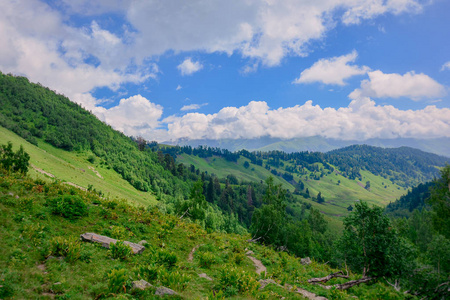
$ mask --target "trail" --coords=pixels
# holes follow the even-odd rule
[[[193,258],[193,256],[195,252],[200,246],[201,245],[197,245],[194,247],[193,248],[189,254],[188,259],[188,261],[193,261],[194,256]]]
[[[256,268],[256,272],[257,274],[261,274],[262,272],[266,272],[267,270],[265,266],[263,265],[261,261],[252,256],[253,252],[252,251],[248,251],[246,254],[250,260],[252,260],[253,263]]]
[[[55,178],[55,176],[54,175],[39,168],[32,164],[30,164],[33,169],[34,169],[38,172],[47,176],[52,177],[50,178]]]
[[[94,167],[90,166],[87,167],[94,172],[99,178],[104,179],[100,173],[96,170],[95,169]]]

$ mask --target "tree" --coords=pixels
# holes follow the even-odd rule
[[[450,165],[446,165],[441,171],[441,177],[439,180],[435,180],[435,184],[431,191],[431,195],[429,201],[432,206],[433,216],[433,223],[434,227],[437,231],[448,239],[450,239]]]
[[[383,214],[383,209],[379,207],[369,207],[366,202],[355,203],[355,208],[351,214],[344,219],[344,231],[343,235],[338,243],[341,257],[354,271],[362,273],[363,277],[370,277],[375,278],[384,276],[389,277],[401,275],[407,265],[407,261],[409,250],[404,242],[399,238],[388,217]]]
[[[286,215],[285,192],[280,185],[275,185],[273,177],[269,177],[266,181],[267,186],[265,194],[263,198],[263,205],[259,208],[255,210],[252,216],[252,220],[250,229],[253,239],[257,239],[264,243],[277,245],[283,243],[284,239],[282,235],[284,232],[283,227],[286,223]]]
[[[325,200],[323,196],[322,197],[321,192],[319,192],[317,196],[317,201],[318,203],[322,203],[326,201]]]
[[[15,153],[12,149],[12,144],[13,143],[9,142],[5,145],[0,145],[0,167],[9,171],[25,174],[28,172],[29,162],[30,157],[28,153],[25,152],[22,145],[20,147]]]
[[[181,205],[178,210],[178,213],[182,214],[182,216],[187,215],[193,220],[199,220],[201,221],[205,219],[205,212],[207,208],[207,203],[205,197],[203,193],[203,182],[199,179],[194,185],[191,190],[190,196],[188,200],[183,201]]]

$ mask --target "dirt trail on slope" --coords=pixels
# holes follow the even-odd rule
[[[189,254],[188,259],[188,261],[193,261],[194,256],[193,258],[193,256],[195,252],[200,246],[201,245],[197,245],[194,247],[193,248]]]
[[[104,179],[100,173],[96,170],[95,169],[94,167],[90,166],[87,167],[94,172],[99,178]]]
[[[32,164],[30,164],[32,168],[36,170],[36,171],[40,173],[48,176],[52,178],[56,178],[55,177],[54,175],[39,168]]]
[[[261,261],[252,256],[253,252],[252,251],[248,251],[246,254],[250,260],[252,260],[253,263],[256,269],[256,273],[259,274],[260,274],[267,271],[266,267],[263,265]]]

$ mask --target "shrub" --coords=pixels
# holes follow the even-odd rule
[[[63,237],[53,237],[50,242],[50,251],[49,255],[60,256],[64,256],[68,262],[73,262],[81,258],[81,245],[79,241],[75,239],[67,239]]]
[[[108,288],[109,292],[114,293],[126,293],[127,289],[131,289],[131,281],[127,273],[127,269],[113,269],[107,274],[108,282]]]
[[[210,268],[215,262],[216,264],[216,259],[215,255],[208,251],[209,252],[198,252],[197,256],[199,263],[200,266],[206,268]]]
[[[126,260],[131,254],[132,252],[132,248],[128,245],[123,243],[125,242],[121,241],[117,241],[115,244],[113,243],[110,244],[110,250],[108,251],[108,255],[114,259]]]
[[[87,207],[83,200],[79,196],[73,195],[62,195],[64,196],[57,197],[50,200],[47,203],[50,207],[53,214],[62,216],[68,219],[73,220],[81,217],[87,214]]]
[[[255,295],[258,290],[260,284],[257,280],[248,273],[241,271],[236,268],[232,267],[224,267],[220,272],[218,283],[216,286],[216,288],[224,292],[225,296],[229,297],[237,294],[238,293],[250,295]]]
[[[172,271],[172,272],[165,270],[167,269],[160,268],[158,274],[158,279],[163,286],[167,286],[174,289],[181,291],[185,289],[190,279],[188,275],[180,273],[179,271]]]
[[[164,249],[161,249],[156,252],[156,262],[159,264],[164,265],[169,269],[175,266],[177,262],[178,259],[175,253],[169,251]]]
[[[158,272],[161,267],[157,265],[153,264],[149,264],[151,265],[139,265],[136,271],[138,274],[140,276],[146,280],[151,282],[156,280],[158,277]]]

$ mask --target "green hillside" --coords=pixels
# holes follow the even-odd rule
[[[90,186],[97,191],[113,199],[124,199],[142,205],[154,205],[157,203],[155,198],[152,194],[137,190],[113,170],[98,162],[98,160],[93,163],[89,162],[90,155],[84,152],[69,152],[54,147],[40,140],[38,147],[26,141],[12,132],[0,126],[0,140],[5,142],[10,141],[15,145],[23,145],[25,151],[30,154],[32,167],[30,169],[30,176],[37,178],[56,180],[66,183],[72,183],[84,189],[88,189]]]
[[[166,298],[185,299],[221,299],[225,297],[235,299],[274,299],[284,297],[288,299],[304,299],[300,292],[308,291],[331,299],[352,299],[356,296],[375,300],[381,295],[390,299],[402,299],[403,295],[380,282],[369,286],[361,285],[347,291],[329,290],[307,283],[308,278],[324,276],[337,271],[324,264],[313,261],[310,265],[301,265],[300,259],[283,252],[276,252],[272,248],[246,242],[249,236],[214,233],[208,234],[197,225],[169,215],[165,215],[154,209],[135,208],[122,201],[100,198],[96,193],[83,191],[63,184],[6,173],[0,170],[0,234],[3,245],[0,249],[0,298],[8,299],[153,299],[156,288],[164,286],[173,290],[179,295]],[[80,234],[91,232],[137,243],[146,240],[144,253],[136,255],[119,252],[115,248],[108,251],[99,244],[79,241]],[[68,214],[70,205],[58,210],[56,203],[69,200],[80,203],[76,211],[78,215]],[[143,279],[154,286],[143,291],[132,288],[134,282]],[[268,270],[259,275],[250,256],[260,260]],[[330,284],[343,283],[345,279],[332,279]],[[352,273],[349,279],[355,279],[360,276]],[[199,276],[205,273],[212,281]],[[250,249],[254,254],[246,254]]]

